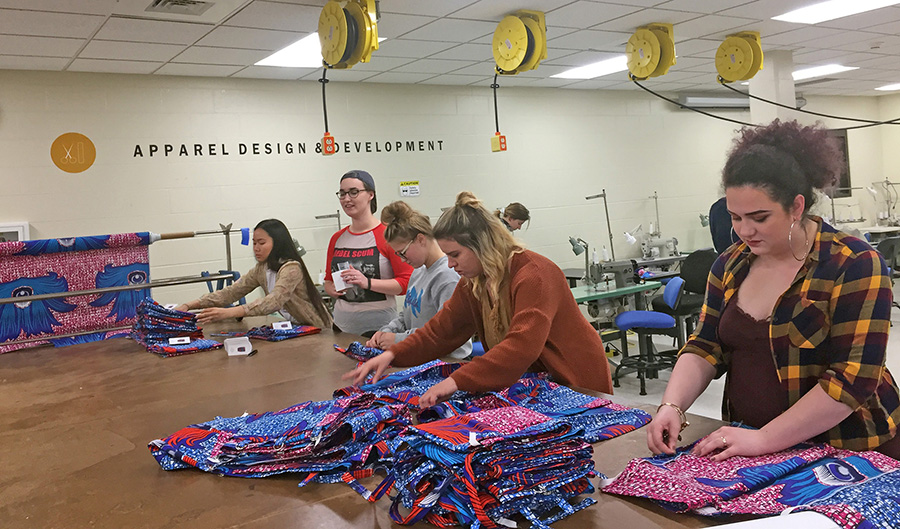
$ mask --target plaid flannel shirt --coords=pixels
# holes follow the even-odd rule
[[[900,421],[900,394],[892,376],[885,366],[892,299],[891,283],[886,265],[880,255],[865,242],[836,230],[817,217],[813,217],[819,226],[812,250],[791,285],[778,301],[772,312],[769,330],[770,345],[780,382],[788,392],[789,405],[793,405],[818,383],[828,395],[855,410],[844,420],[815,439],[840,448],[869,451],[892,438]],[[744,242],[732,246],[722,254],[713,266],[709,276],[705,301],[698,326],[681,353],[692,353],[701,356],[717,369],[717,378],[730,368],[731,352],[722,349],[718,335],[719,317],[747,275],[754,257]],[[725,402],[722,415],[727,415]]]

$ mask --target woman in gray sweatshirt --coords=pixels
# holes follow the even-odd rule
[[[366,345],[386,349],[395,343],[401,341],[434,316],[451,296],[461,276],[448,267],[447,259],[434,238],[431,224],[427,216],[413,209],[404,201],[396,201],[382,209],[381,220],[386,226],[384,234],[387,242],[401,259],[410,264],[414,269],[410,277],[403,308],[399,315],[373,335]],[[451,353],[451,357],[459,359],[468,357],[471,353],[471,340]]]

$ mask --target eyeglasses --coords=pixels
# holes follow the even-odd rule
[[[404,250],[397,251],[395,252],[397,256],[401,258],[403,261],[408,262],[407,258],[406,253],[411,245],[414,241],[415,237],[409,241],[407,245],[402,249]]]
[[[336,196],[340,199],[342,199],[348,195],[352,198],[356,198],[360,192],[365,191],[364,189],[362,190],[355,188],[351,188],[347,190],[341,190],[336,192]]]

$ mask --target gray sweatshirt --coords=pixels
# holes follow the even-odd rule
[[[413,271],[409,282],[403,308],[399,315],[379,330],[386,332],[396,333],[396,341],[402,341],[418,328],[423,327],[427,321],[431,319],[451,296],[461,276],[447,266],[448,258],[444,255],[429,267],[422,266]],[[471,340],[450,354],[452,358],[466,358],[471,352],[472,345]]]

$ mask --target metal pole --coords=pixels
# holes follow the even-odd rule
[[[47,341],[56,339],[67,338],[88,334],[112,332],[122,330],[127,330],[132,328],[132,326],[120,326],[105,329],[84,331],[48,336],[33,338],[21,339],[5,342],[0,342],[0,346],[15,345],[40,341]]]
[[[590,200],[598,198],[603,198],[605,214],[606,218],[608,235],[610,243],[610,249],[612,260],[615,260],[614,240],[609,217],[609,212],[607,198],[607,193],[605,187],[600,194],[592,195],[585,197],[586,200]]]
[[[615,255],[613,241],[613,235],[610,222],[607,198],[607,194],[604,187],[602,194],[603,199],[607,225],[608,231],[608,235],[610,243],[610,249],[612,260],[615,260]]]
[[[320,220],[324,219],[333,218],[337,219],[338,230],[342,229],[340,217],[340,210],[335,210],[337,211],[333,214],[319,215],[315,216],[315,219]]]
[[[230,237],[230,232],[232,225],[232,223],[225,225],[220,223],[221,233],[223,233],[225,238],[226,254],[226,270],[233,270],[232,265],[232,257]]]
[[[217,274],[203,277],[191,276],[187,276],[164,279],[141,284],[109,287],[77,291],[71,291],[5,298],[0,298],[0,305],[15,303],[23,303],[43,300],[99,294],[110,292],[115,292],[146,289],[167,286],[205,282],[213,281],[221,279],[233,279],[233,274]]]

